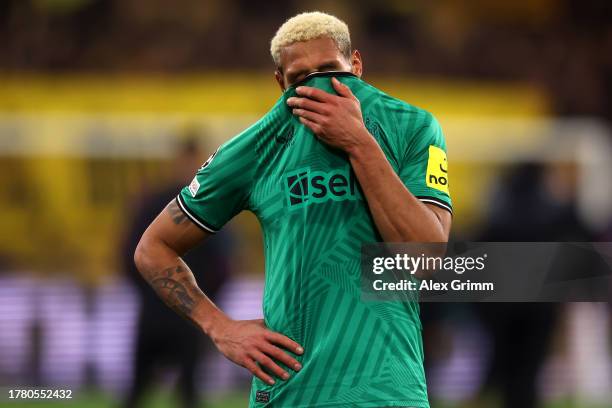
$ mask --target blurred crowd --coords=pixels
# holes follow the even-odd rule
[[[296,0],[274,1],[234,0],[184,0],[178,3],[161,0],[7,0],[0,3],[0,72],[136,72],[171,73],[207,70],[225,71],[268,70],[273,69],[268,52],[268,42],[281,22],[300,11],[323,9],[345,19],[351,28],[354,46],[363,51],[367,72],[407,74],[498,80],[527,81],[547,90],[556,113],[564,115],[595,115],[612,119],[612,4],[604,0],[571,0],[489,1],[485,0],[443,1]]]

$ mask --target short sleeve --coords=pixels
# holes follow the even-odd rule
[[[243,210],[247,209],[252,181],[252,175],[254,164],[252,160],[253,155],[252,148],[239,135],[218,148],[199,169],[190,184],[182,189],[177,198],[179,206],[190,220],[206,231],[214,233],[218,231],[232,218]]]
[[[446,146],[442,130],[437,120],[428,113],[428,120],[416,133],[407,147],[403,159],[399,176],[410,192],[423,202],[433,204],[445,209],[452,213],[452,203],[449,190],[448,164]]]

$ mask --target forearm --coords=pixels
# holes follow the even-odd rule
[[[363,144],[356,146],[348,151],[350,162],[364,194],[376,225],[385,242],[447,242],[447,235],[440,221],[434,212],[419,200],[407,189],[391,166],[380,147],[372,137],[368,136]]]
[[[201,290],[198,286],[193,273],[187,265],[175,251],[160,241],[146,237],[146,233],[136,249],[135,258],[136,265],[142,276],[155,291],[160,298],[179,315],[191,321],[209,335],[216,321],[227,318]]]

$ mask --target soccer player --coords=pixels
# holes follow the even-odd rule
[[[365,302],[360,299],[360,244],[371,242],[447,242],[451,221],[451,202],[449,197],[445,141],[438,122],[429,113],[390,96],[361,80],[362,60],[358,51],[352,49],[347,25],[338,19],[320,12],[299,14],[282,24],[271,42],[271,52],[276,68],[275,76],[283,94],[271,111],[247,130],[222,145],[202,166],[189,186],[185,187],[146,230],[135,253],[135,261],[142,274],[167,304],[198,326],[227,358],[251,371],[254,376],[250,399],[251,407],[428,407],[418,304],[410,302]],[[260,219],[264,237],[266,265],[263,320],[235,322],[220,310],[202,293],[181,255],[221,227],[243,209],[251,211]]]

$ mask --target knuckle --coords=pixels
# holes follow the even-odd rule
[[[261,344],[260,347],[261,350],[269,354],[273,348],[273,347],[269,341],[268,339],[263,339]]]
[[[280,362],[281,360],[283,364],[289,367],[293,367],[296,363],[294,360],[288,357],[284,357],[286,358],[279,358]]]

